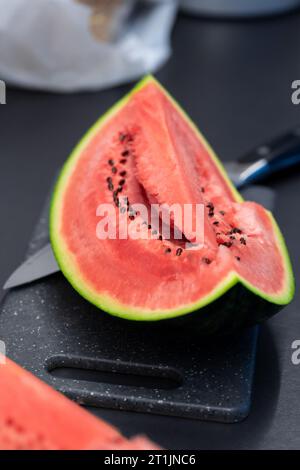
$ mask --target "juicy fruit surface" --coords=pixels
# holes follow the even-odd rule
[[[6,358],[6,364],[0,365],[0,450],[82,450],[103,449],[108,450],[112,449],[123,450],[127,449],[146,450],[154,449],[158,447],[142,436],[130,440],[126,439],[113,427],[101,420],[97,419],[69,400]]]
[[[130,318],[130,311],[138,312],[138,319],[152,320],[187,312],[209,303],[238,282],[269,301],[279,304],[288,303],[292,298],[293,282],[287,253],[279,231],[270,213],[257,204],[243,201],[226,177],[217,159],[204,139],[175,103],[153,79],[148,79],[95,127],[71,157],[58,183],[51,212],[51,236],[55,252],[63,272],[83,295],[97,305],[115,314]],[[142,203],[150,209],[150,203],[183,205],[188,203],[205,205],[204,231],[204,246],[199,250],[185,250],[185,244],[171,238],[167,240],[162,238],[156,227],[157,239],[97,239],[95,232],[98,221],[96,210],[99,204],[114,203],[117,207],[123,204],[130,223],[153,234],[154,228],[147,224],[139,214],[131,211],[131,204]],[[192,241],[191,234],[187,232],[183,236]],[[126,196],[127,202],[122,202],[122,196]]]

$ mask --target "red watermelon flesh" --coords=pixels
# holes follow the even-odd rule
[[[241,284],[248,291],[274,305],[284,305],[290,302],[294,291],[293,277],[286,248],[278,227],[271,214],[256,203],[244,202],[227,177],[220,163],[205,139],[170,96],[152,77],[146,79],[95,125],[75,150],[66,164],[55,190],[51,212],[51,238],[54,251],[63,272],[77,290],[94,304],[115,315],[134,320],[159,320],[180,316],[210,304],[236,285]],[[178,240],[129,239],[99,240],[94,233],[99,220],[96,211],[98,204],[116,202],[109,181],[116,187],[124,180],[120,197],[125,194],[131,203],[145,203],[150,211],[150,203],[205,204],[204,245],[200,250],[179,249]],[[131,224],[139,224],[143,221],[137,214]],[[183,233],[186,238],[193,241],[189,233]],[[143,230],[152,231],[152,227],[143,226]]]
[[[137,127],[134,146],[135,150],[134,156],[137,180],[144,189],[149,199],[153,203],[166,204],[170,205],[177,203],[181,205],[188,204],[200,204],[205,202],[200,176],[205,170],[201,161],[201,156],[205,150],[195,135],[191,133],[187,122],[183,120],[168,98],[154,86],[149,86],[141,93],[136,95],[133,100],[136,115],[135,120],[142,124]],[[207,248],[216,250],[217,246],[214,231],[209,220],[205,217],[205,240]],[[183,233],[188,240],[194,241],[188,232]],[[224,185],[224,193],[228,189]]]
[[[4,360],[1,355],[0,370],[0,450],[119,450],[153,450],[159,448],[144,436],[138,436],[130,440],[123,437],[114,427],[90,414],[8,359]]]

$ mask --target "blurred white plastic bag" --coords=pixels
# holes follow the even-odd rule
[[[122,83],[156,70],[168,57],[170,52],[169,39],[176,12],[176,1],[170,0],[154,1],[114,0],[0,0],[0,80],[29,87],[57,91],[73,91],[87,89],[98,89]]]

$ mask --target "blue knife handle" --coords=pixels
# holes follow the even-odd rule
[[[241,174],[240,180],[237,185],[238,188],[244,187],[246,185],[250,183],[254,183],[266,178],[272,174],[277,173],[283,170],[296,166],[300,164],[300,153],[296,154],[290,155],[283,155],[269,160],[265,159],[262,159],[257,162],[253,163],[246,171]]]

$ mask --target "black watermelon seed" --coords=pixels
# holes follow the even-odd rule
[[[109,158],[108,163],[109,165],[113,166],[114,164],[114,160],[110,159]]]
[[[127,157],[129,154],[129,150],[124,150],[121,154],[122,156]]]
[[[115,205],[118,207],[120,206],[120,203],[118,198],[116,198],[118,197],[114,198]]]
[[[159,240],[162,240],[163,238],[161,234],[159,237]]]
[[[135,218],[135,216],[133,215],[129,215],[129,219],[132,220],[136,219]]]
[[[241,258],[238,256],[234,257],[238,260],[236,261],[240,261]]]
[[[119,185],[122,186],[125,184],[125,179],[121,179],[119,182]]]
[[[214,206],[212,202],[209,202],[206,207],[209,208],[209,212],[208,216],[211,217],[215,216],[214,215]]]
[[[236,227],[234,228],[233,228],[231,232],[234,233],[236,233],[241,234],[242,232],[242,230]]]
[[[108,188],[111,192],[112,190],[113,192],[114,186],[110,181],[108,184]]]
[[[149,224],[148,227],[149,231],[151,228],[151,224]]]
[[[223,216],[225,215],[225,213],[222,209],[221,211],[218,212]]]
[[[126,164],[127,160],[125,159],[121,159],[120,162],[122,164]]]
[[[230,238],[231,240],[235,240],[236,239],[235,236],[231,235]]]
[[[165,253],[171,253],[171,249],[169,248],[168,247],[165,251]]]
[[[181,255],[183,251],[182,248],[178,248],[176,251],[176,256],[180,256]]]
[[[119,176],[125,177],[127,172],[124,170],[119,173],[121,175]]]
[[[112,179],[113,178],[109,177],[105,180],[109,183],[112,183]]]
[[[214,225],[218,226],[219,224],[219,222],[218,221],[214,221],[213,224]]]
[[[246,241],[244,237],[241,237],[240,239],[240,243],[244,245],[246,245]]]
[[[221,242],[220,245],[222,245],[228,248],[230,248],[232,246],[232,242]]]
[[[113,166],[112,169],[112,173],[115,174],[117,173],[117,168]]]
[[[202,258],[202,260],[204,263],[209,265],[209,263],[210,265],[212,261],[210,259],[206,257]]]

